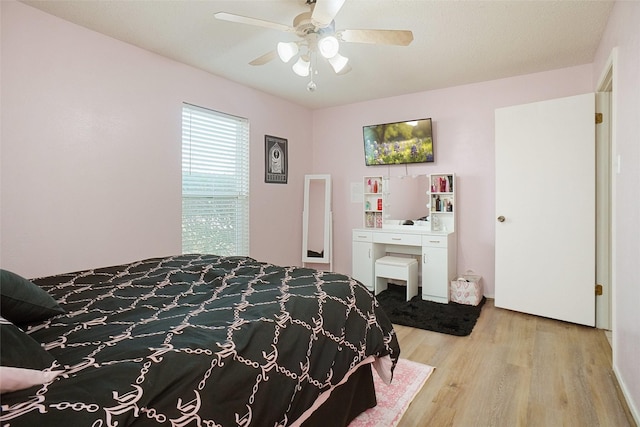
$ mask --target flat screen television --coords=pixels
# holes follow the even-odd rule
[[[432,133],[432,122],[431,118],[373,125],[363,126],[365,161],[366,166],[432,162],[434,161],[434,149]]]

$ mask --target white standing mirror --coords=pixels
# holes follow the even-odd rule
[[[329,264],[329,269],[332,270],[332,222],[331,199],[331,175],[305,175],[304,195],[303,228],[302,261],[304,266],[305,263],[324,264]]]

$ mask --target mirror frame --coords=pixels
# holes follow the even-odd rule
[[[332,267],[332,222],[331,199],[331,176],[327,174],[322,174],[318,175],[305,175],[304,194],[303,223],[302,260],[303,263],[311,263],[330,264],[330,270]],[[312,181],[324,181],[324,214],[322,218],[323,234],[323,257],[308,257],[309,231],[309,220],[310,212],[309,208],[310,202],[310,190]]]

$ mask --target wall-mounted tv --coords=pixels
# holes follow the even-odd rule
[[[366,166],[430,162],[434,162],[434,150],[432,132],[432,122],[431,118],[374,125],[363,126],[365,160]]]

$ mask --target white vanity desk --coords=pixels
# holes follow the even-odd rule
[[[443,303],[449,303],[449,282],[455,278],[456,272],[456,232],[445,232],[431,231],[429,227],[405,225],[394,225],[390,227],[353,229],[352,256],[352,276],[367,286],[373,292],[375,288],[375,260],[389,254],[403,254],[415,256],[418,261],[420,279],[419,283],[422,288],[422,299]]]

